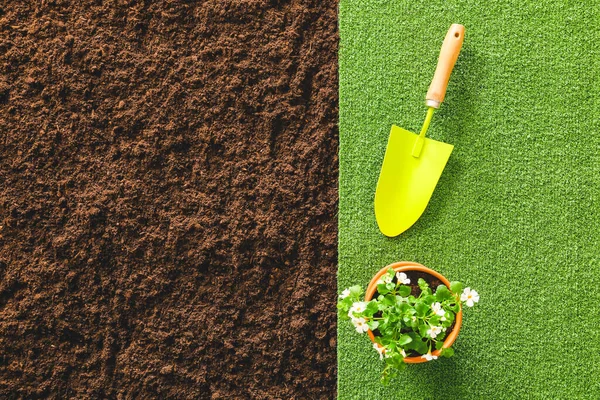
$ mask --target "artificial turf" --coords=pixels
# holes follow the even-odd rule
[[[464,325],[455,345],[456,357],[410,367],[387,388],[377,381],[383,365],[366,336],[357,334],[347,322],[340,321],[338,329],[338,393],[340,399],[590,398],[600,398],[600,194],[600,9],[577,2],[481,2],[340,0],[340,115],[339,290],[358,283],[365,287],[372,275],[385,265],[400,260],[418,261],[479,291],[481,302],[465,312]],[[450,81],[445,101],[434,116],[428,137],[456,145],[425,213],[412,228],[392,240],[378,231],[373,209],[374,191],[392,123],[417,132],[425,115],[424,98],[436,65],[440,45],[451,23],[464,23],[466,30],[464,45]]]

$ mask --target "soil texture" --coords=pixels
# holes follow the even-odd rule
[[[56,398],[305,399],[334,397],[336,389],[337,142],[337,3],[314,0],[93,1],[0,2],[0,356],[0,398]]]

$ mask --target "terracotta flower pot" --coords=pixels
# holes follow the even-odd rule
[[[406,273],[412,271],[423,272],[432,276],[440,280],[446,287],[450,288],[450,283],[447,278],[435,271],[415,262],[403,261],[401,262],[393,263],[381,269],[372,279],[367,288],[365,295],[365,301],[370,301],[377,292],[377,281],[391,268],[398,272],[402,272]],[[455,323],[453,329],[447,336],[444,341],[443,347],[446,348],[451,347],[459,333],[462,323],[462,306],[455,318]],[[420,363],[428,361],[420,356],[416,356],[412,357],[407,357],[403,360],[407,363]],[[373,342],[375,341],[375,337],[372,331],[368,330],[368,335]],[[439,356],[441,350],[434,350],[431,354],[435,356]]]

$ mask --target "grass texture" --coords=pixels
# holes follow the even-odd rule
[[[357,283],[365,286],[376,271],[393,261],[412,260],[434,268],[452,280],[459,280],[479,291],[482,300],[475,308],[466,310],[463,328],[455,345],[456,357],[410,366],[401,378],[385,388],[378,381],[383,366],[366,335],[358,335],[347,322],[338,324],[338,393],[340,399],[548,399],[600,399],[600,80],[600,9],[580,2],[528,2],[340,0],[340,117],[339,290]],[[424,98],[435,68],[441,43],[451,23],[464,23],[466,30],[464,46],[450,81],[445,101],[434,115],[428,136],[456,146],[426,211],[414,226],[393,240],[378,231],[373,209],[374,191],[392,123],[418,133],[425,115]]]

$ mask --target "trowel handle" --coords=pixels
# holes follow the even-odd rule
[[[433,79],[426,96],[426,105],[429,107],[439,108],[444,99],[450,76],[459,54],[464,39],[465,29],[463,25],[457,24],[452,24],[446,36],[442,45],[435,73]]]

